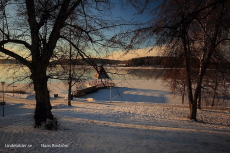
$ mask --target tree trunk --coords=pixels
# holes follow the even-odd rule
[[[187,90],[189,106],[190,110],[190,115],[189,113],[188,119],[197,121],[196,117],[197,113],[197,98],[196,100],[193,96],[192,84],[191,71],[191,64],[190,66],[191,62],[191,53],[189,45],[188,45],[189,43],[187,42],[188,40],[185,34],[186,32],[184,34],[183,40],[183,44],[185,56],[185,59],[184,64],[185,62],[186,78]]]
[[[218,86],[218,76],[217,69],[215,73],[216,77],[215,82],[213,90],[213,97],[211,106],[213,107],[215,104],[215,100],[217,96],[218,98],[217,93],[217,91],[216,93]]]
[[[190,113],[188,117],[190,120],[194,120],[197,121],[197,117],[196,119],[197,113],[197,100],[195,99],[194,98],[193,102],[189,102]]]
[[[35,128],[41,126],[41,124],[46,122],[47,119],[53,120],[53,116],[51,111],[52,107],[50,102],[50,98],[49,91],[47,85],[48,78],[46,75],[46,67],[44,66],[37,66],[35,70],[32,72],[31,79],[33,80],[35,93],[36,99],[36,107],[34,116],[35,124]]]
[[[201,92],[200,90],[198,101],[198,109],[202,110],[201,109]]]
[[[69,89],[68,90],[68,106],[71,106],[72,94],[72,78],[71,78],[68,83],[69,88],[68,86]]]
[[[72,47],[70,43],[69,59],[69,72],[68,87],[68,106],[71,106],[72,94]],[[71,31],[70,33],[70,41],[71,39]]]

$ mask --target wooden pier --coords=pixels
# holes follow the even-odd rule
[[[73,97],[79,97],[96,91],[100,89],[111,87],[114,87],[115,85],[111,80],[107,73],[106,72],[102,65],[97,67],[97,73],[93,76],[97,79],[88,82],[88,86],[85,88],[84,89],[82,84],[80,88],[81,89],[77,89],[74,93],[73,91]]]
[[[112,82],[104,82],[106,83],[95,84],[91,86],[81,89],[77,90],[73,92],[73,97],[80,97],[87,94],[98,91],[100,89],[102,89],[110,87],[114,87],[116,85]]]

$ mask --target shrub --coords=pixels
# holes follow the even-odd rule
[[[45,124],[45,128],[48,130],[57,130],[59,125],[58,123],[58,119],[54,117],[53,120],[51,120],[47,119]]]

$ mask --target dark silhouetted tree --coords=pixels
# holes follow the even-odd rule
[[[47,81],[51,76],[47,75],[47,69],[50,63],[50,61],[61,56],[59,50],[57,48],[63,44],[69,44],[78,52],[79,56],[85,60],[96,68],[96,66],[89,57],[103,55],[102,50],[109,46],[106,45],[107,38],[112,34],[110,30],[121,25],[120,21],[115,21],[109,20],[110,10],[112,6],[109,0],[96,1],[94,0],[34,0],[24,0],[20,1],[16,0],[1,0],[0,13],[2,20],[0,30],[0,52],[17,60],[24,65],[28,67],[31,74],[30,77],[33,83],[36,96],[36,107],[34,117],[35,123],[35,127],[39,127],[44,122],[48,119],[53,121],[54,117],[51,111],[52,107],[50,101],[49,91],[47,87]],[[68,36],[71,30],[71,40]],[[77,45],[79,42],[81,45]]]
[[[165,65],[171,65],[172,68],[167,75],[170,79],[170,84],[173,91],[180,92],[183,96],[187,96],[190,110],[189,119],[197,120],[197,106],[201,106],[201,104],[198,105],[201,96],[205,96],[205,92],[212,90],[211,96],[215,99],[217,98],[217,90],[225,94],[226,94],[227,85],[224,89],[219,88],[220,83],[225,85],[227,84],[225,82],[219,83],[224,79],[225,81],[228,77],[229,69],[226,69],[229,62],[229,50],[225,50],[229,45],[230,5],[230,1],[226,0],[210,0],[206,1],[198,0],[165,0],[151,8],[151,4],[155,4],[154,1],[148,0],[144,1],[128,0],[128,2],[134,6],[138,11],[138,13],[149,12],[152,16],[152,20],[137,29],[133,34],[132,40],[129,46],[139,44],[148,41],[155,40],[155,46],[161,46],[164,51],[164,56],[177,58],[177,61],[165,61]],[[216,73],[210,74],[208,70],[210,68],[215,69]],[[181,66],[180,70],[175,66],[179,64]],[[213,82],[207,81],[212,78]],[[120,37],[125,37],[125,35],[120,35]],[[224,76],[221,81],[221,76]]]

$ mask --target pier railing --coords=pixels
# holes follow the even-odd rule
[[[75,97],[79,97],[85,95],[96,91],[100,89],[110,87],[114,87],[115,85],[114,83],[108,80],[91,80],[93,81],[88,81],[87,85],[88,84],[87,86],[85,82],[85,84],[82,84],[82,86],[78,86],[76,90],[76,91],[73,92],[73,96]]]

